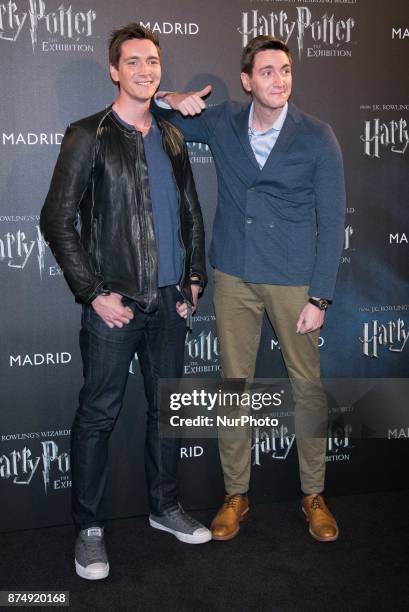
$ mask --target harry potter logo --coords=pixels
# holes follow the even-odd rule
[[[398,317],[397,321],[390,321],[384,324],[380,323],[375,319],[369,323],[364,323],[363,328],[363,337],[358,338],[363,346],[363,355],[368,357],[379,358],[379,347],[383,346],[391,352],[395,352],[402,353],[409,337],[409,333],[405,328],[405,324],[403,320]]]
[[[16,42],[24,26],[28,27],[30,34],[33,53],[38,43],[39,28],[43,27],[49,36],[58,36],[67,41],[78,40],[80,36],[91,37],[93,23],[96,18],[96,12],[91,9],[87,11],[73,11],[71,4],[67,9],[62,2],[55,11],[47,12],[45,0],[28,0],[27,11],[20,10],[16,2],[9,0],[0,4],[0,39]]]
[[[296,19],[290,20],[286,11],[282,10],[278,12],[273,11],[266,16],[261,14],[256,10],[242,13],[242,26],[238,30],[242,36],[243,48],[253,38],[259,35],[269,35],[282,39],[286,43],[296,34],[299,56],[300,60],[304,47],[304,40],[307,34],[311,37],[311,43],[315,45],[323,44],[328,47],[334,47],[333,52],[326,50],[320,52],[313,48],[309,49],[307,55],[311,57],[319,55],[348,55],[337,48],[342,44],[351,43],[352,39],[352,31],[355,25],[355,20],[350,17],[346,19],[336,19],[333,13],[330,17],[327,13],[314,20],[310,9],[306,7],[296,7]]]
[[[409,142],[409,138],[407,122],[405,119],[393,120],[386,122],[381,121],[381,119],[377,118],[369,121],[365,121],[364,129],[364,133],[360,138],[364,145],[364,154],[370,157],[380,158],[381,147],[388,148],[394,153],[403,154],[406,152]]]
[[[68,452],[59,453],[58,445],[53,441],[45,441],[41,443],[42,454],[33,457],[31,450],[25,446],[22,450],[14,450],[7,454],[0,455],[0,479],[12,479],[13,484],[29,485],[36,471],[41,468],[44,487],[46,494],[50,483],[50,475],[53,464],[57,467],[57,472],[60,476],[68,473],[70,468],[70,457]]]
[[[284,460],[287,458],[295,439],[295,435],[289,433],[288,427],[281,425],[277,428],[272,428],[268,430],[261,430],[257,427],[253,429],[253,443],[251,448],[253,455],[253,465],[261,466],[261,459],[262,455],[269,455],[271,458]]]
[[[194,359],[199,359],[206,362],[217,361],[220,355],[219,340],[217,336],[211,331],[208,332],[202,331],[199,335],[191,340],[186,342],[189,358]]]
[[[259,428],[253,428],[253,438],[252,449],[253,465],[258,466],[262,465],[261,460],[263,455],[266,455],[273,459],[278,459],[283,460],[287,459],[295,440],[295,433],[291,434],[286,426],[280,424],[280,427],[263,430]],[[338,424],[330,423],[328,429],[327,448],[329,455],[328,459],[351,447],[350,442],[353,427],[349,424]]]
[[[8,267],[23,270],[32,255],[36,253],[40,275],[41,277],[44,269],[45,250],[46,244],[41,234],[38,224],[36,227],[36,235],[35,239],[29,239],[24,231],[19,230],[16,232],[9,232],[3,235],[0,239],[0,263],[6,261]]]

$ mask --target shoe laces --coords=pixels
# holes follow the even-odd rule
[[[226,507],[233,508],[235,508],[238,504],[240,500],[241,495],[237,494],[228,496],[225,502]]]
[[[104,536],[102,531],[100,535],[94,534],[89,534],[91,535],[86,534],[82,535],[81,540],[83,546],[87,555],[91,557],[95,557],[101,555],[101,553],[104,554]]]
[[[180,504],[179,507],[170,513],[177,522],[184,526],[186,525],[197,528],[199,524],[197,520],[187,513],[184,510]]]
[[[311,502],[311,508],[312,510],[323,509],[322,506],[319,496],[314,496]]]

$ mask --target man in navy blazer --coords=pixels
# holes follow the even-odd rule
[[[252,381],[259,344],[263,314],[265,310],[275,331],[292,385],[295,401],[295,426],[302,493],[302,509],[309,523],[310,534],[319,541],[335,541],[338,536],[338,526],[323,498],[325,471],[326,431],[318,437],[305,436],[305,424],[314,419],[325,424],[327,417],[325,396],[320,385],[319,330],[323,324],[328,303],[332,300],[343,242],[345,206],[345,193],[342,158],[338,143],[330,126],[302,112],[289,101],[292,83],[290,50],[285,43],[268,36],[258,36],[249,42],[242,54],[241,77],[243,88],[251,95],[252,101],[246,108],[228,102],[207,109],[203,98],[211,91],[209,86],[199,92],[159,94],[170,107],[180,112],[170,119],[183,130],[186,140],[208,143],[213,156],[218,180],[218,201],[209,258],[214,269],[214,302],[220,346],[223,377]],[[238,534],[240,523],[248,517],[249,507],[247,494],[250,480],[251,444],[249,437],[233,439],[222,434],[218,439],[226,491],[225,501],[212,523],[213,539],[229,540]]]

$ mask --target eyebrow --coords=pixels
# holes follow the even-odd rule
[[[140,59],[145,56],[137,55],[131,55],[133,56],[126,57],[125,56],[124,61],[127,61],[135,59]],[[159,56],[155,55],[156,56],[150,55],[152,56],[148,56],[145,58],[149,60],[154,59],[159,60]]]
[[[270,69],[274,69],[275,67],[276,66],[269,64],[271,65],[265,65],[259,68],[259,70]],[[291,64],[287,63],[283,65],[278,69],[281,70],[284,68],[291,68]]]

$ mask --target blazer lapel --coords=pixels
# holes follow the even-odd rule
[[[248,130],[248,124],[250,108],[250,104],[245,108],[237,115],[235,119],[236,123],[238,136],[242,146],[246,154],[250,160],[253,166],[260,172],[260,169],[249,141]]]
[[[298,129],[298,123],[300,119],[299,113],[294,105],[289,104],[287,115],[275,145],[270,154],[261,172],[266,172],[270,173],[273,168],[280,160],[282,153],[285,152],[296,136]]]

